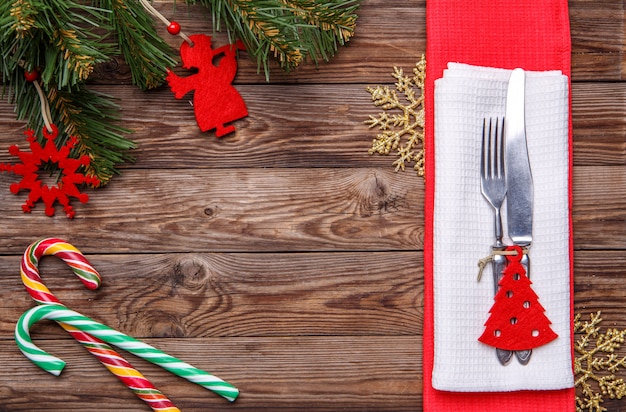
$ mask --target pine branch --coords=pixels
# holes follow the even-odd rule
[[[336,54],[339,45],[344,45],[354,34],[359,4],[358,0],[333,0],[322,2],[311,0],[186,0],[188,4],[200,3],[211,10],[215,30],[219,31],[223,22],[230,37],[236,37],[242,40],[251,56],[256,59],[259,72],[262,67],[267,78],[269,78],[269,60],[272,56],[286,72],[296,68],[308,57],[316,64],[321,60],[327,61]]]
[[[89,156],[92,161],[85,171],[86,175],[95,176],[100,180],[100,185],[106,185],[114,175],[120,172],[115,166],[120,163],[133,160],[128,151],[136,147],[133,142],[123,136],[132,132],[118,125],[120,119],[119,108],[110,96],[90,91],[82,86],[76,86],[71,91],[59,90],[54,85],[50,88],[43,87],[48,99],[53,123],[59,126],[60,133],[55,142],[59,146],[64,145],[71,135],[76,137],[78,142],[72,153],[73,157],[78,157],[85,154]],[[11,82],[14,93],[13,98],[15,103],[17,118],[28,119],[28,127],[36,131],[37,136],[44,126],[39,97],[33,85],[20,73],[13,78]],[[42,137],[39,143],[45,143]]]
[[[111,24],[117,35],[119,48],[125,60],[130,66],[133,83],[143,89],[151,89],[159,86],[163,83],[167,73],[165,69],[173,67],[177,65],[173,50],[156,32],[152,18],[138,0],[98,0],[101,6],[112,11]]]
[[[18,0],[13,3],[6,2],[2,7],[6,9],[10,7],[11,13],[13,17],[12,28],[16,33],[19,38],[23,38],[26,33],[35,26],[35,21],[34,16],[37,12],[35,8],[29,2],[22,0]],[[6,22],[4,20],[1,25],[4,27]],[[5,12],[3,9],[2,16],[5,16]]]
[[[165,41],[157,35],[152,18],[137,0],[2,0],[0,4],[0,52],[3,58],[1,70],[3,93],[15,106],[18,119],[26,119],[29,127],[39,132],[43,126],[39,97],[32,84],[24,79],[24,70],[39,70],[41,86],[48,98],[53,120],[61,132],[55,143],[62,145],[72,135],[79,140],[74,150],[76,155],[88,154],[92,161],[86,173],[95,175],[105,185],[117,171],[116,164],[133,159],[128,153],[135,145],[124,136],[131,132],[117,125],[120,118],[119,108],[110,97],[87,90],[85,84],[96,65],[122,54],[130,67],[134,84],[144,89],[160,86],[164,80],[167,68],[175,66],[174,52]]]
[[[95,64],[107,61],[113,45],[102,40],[95,30],[108,30],[103,24],[105,20],[105,10],[99,9],[70,0],[43,1],[39,0],[18,0],[1,5],[2,25],[2,37],[1,41],[5,67],[3,74],[16,70],[19,65],[25,64],[25,68],[31,70],[37,67],[41,68],[41,77],[45,85],[52,81],[60,87],[71,87],[86,79],[93,70]]]
[[[116,164],[134,160],[127,152],[136,147],[133,143],[122,136],[132,131],[117,125],[120,119],[118,106],[113,102],[111,97],[100,93],[93,92],[83,88],[69,92],[51,88],[48,92],[48,97],[54,117],[58,118],[57,124],[65,124],[65,133],[59,144],[65,144],[65,140],[72,136],[78,137],[78,141],[73,154],[77,158],[83,155],[87,155],[92,159],[86,170],[86,175],[92,175],[98,177],[101,185],[105,185],[115,174],[119,174]]]
[[[317,1],[313,0],[283,0],[285,4],[289,5],[294,11],[298,15],[309,24],[311,28],[315,28],[310,34],[315,36],[315,32],[319,32],[321,35],[319,42],[320,47],[316,47],[315,53],[310,53],[314,61],[317,61],[318,56],[327,61],[337,50],[339,45],[345,45],[353,35],[356,24],[356,15],[354,14],[358,8],[358,1],[327,3],[321,4]],[[310,41],[313,45],[317,46],[316,40],[311,39]],[[329,56],[326,51],[333,51]]]

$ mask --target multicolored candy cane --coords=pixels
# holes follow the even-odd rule
[[[88,289],[97,289],[101,283],[101,277],[80,251],[69,243],[57,238],[46,238],[33,243],[25,250],[20,269],[21,277],[26,289],[33,299],[40,305],[54,304],[63,305],[43,283],[39,274],[38,264],[41,256],[53,255],[63,260]],[[181,412],[176,406],[146,378],[108,344],[68,324],[58,323],[66,330],[105,366],[112,373],[134,392],[136,396],[148,404],[154,411],[165,412]]]
[[[206,388],[230,401],[234,401],[240,392],[234,386],[217,377],[186,363],[132,337],[126,335],[70,309],[62,305],[51,304],[32,308],[26,311],[20,318],[16,326],[15,333],[16,343],[23,354],[38,366],[52,374],[59,375],[65,365],[64,361],[42,350],[33,343],[30,336],[30,328],[37,322],[44,319],[54,320],[60,323],[72,326],[90,335],[95,336],[110,344],[134,354],[174,374]]]

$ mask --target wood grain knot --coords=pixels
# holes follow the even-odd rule
[[[199,257],[191,255],[181,258],[176,262],[174,263],[172,273],[172,285],[173,291],[182,292],[178,289],[183,289],[187,291],[200,292],[204,290],[210,282],[211,271],[207,262]]]
[[[178,315],[173,313],[156,310],[150,310],[141,315],[143,325],[147,326],[148,332],[147,330],[148,336],[155,337],[174,337],[178,338],[185,337],[187,334],[183,323]]]
[[[363,217],[368,217],[377,214],[381,214],[392,213],[403,207],[404,197],[394,192],[389,183],[385,178],[377,173],[368,173],[366,177],[355,185],[355,194],[357,198],[359,215]]]

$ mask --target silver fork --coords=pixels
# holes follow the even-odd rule
[[[481,157],[481,192],[485,198],[494,210],[494,218],[495,246],[502,247],[503,232],[501,214],[501,208],[507,192],[507,186],[504,157],[504,145],[503,132],[504,118],[501,123],[499,118],[490,119],[488,124],[485,118],[483,122],[483,135]]]
[[[483,125],[483,134],[481,156],[481,193],[494,210],[494,228],[495,242],[491,249],[495,250],[501,250],[505,248],[502,241],[503,233],[501,214],[501,208],[507,192],[507,186],[504,156],[504,118],[490,118],[488,122],[484,118]],[[506,264],[506,258],[501,255],[493,255],[492,268],[494,283],[494,294],[497,293],[499,282]],[[502,365],[508,364],[513,355],[512,351],[496,348],[496,355]]]

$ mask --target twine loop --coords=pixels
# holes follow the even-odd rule
[[[167,27],[172,23],[158,11],[150,4],[149,0],[140,0],[141,3],[148,12],[163,22]],[[194,45],[193,41],[181,30],[178,34],[181,38],[192,46]]]
[[[503,250],[496,249],[492,249],[491,254],[483,258],[479,259],[478,264],[479,269],[477,279],[477,281],[480,281],[483,273],[484,269],[488,263],[493,261],[496,256],[515,256],[519,254],[518,249],[501,249]],[[529,251],[529,247],[518,248],[521,249],[523,255],[527,255]]]

